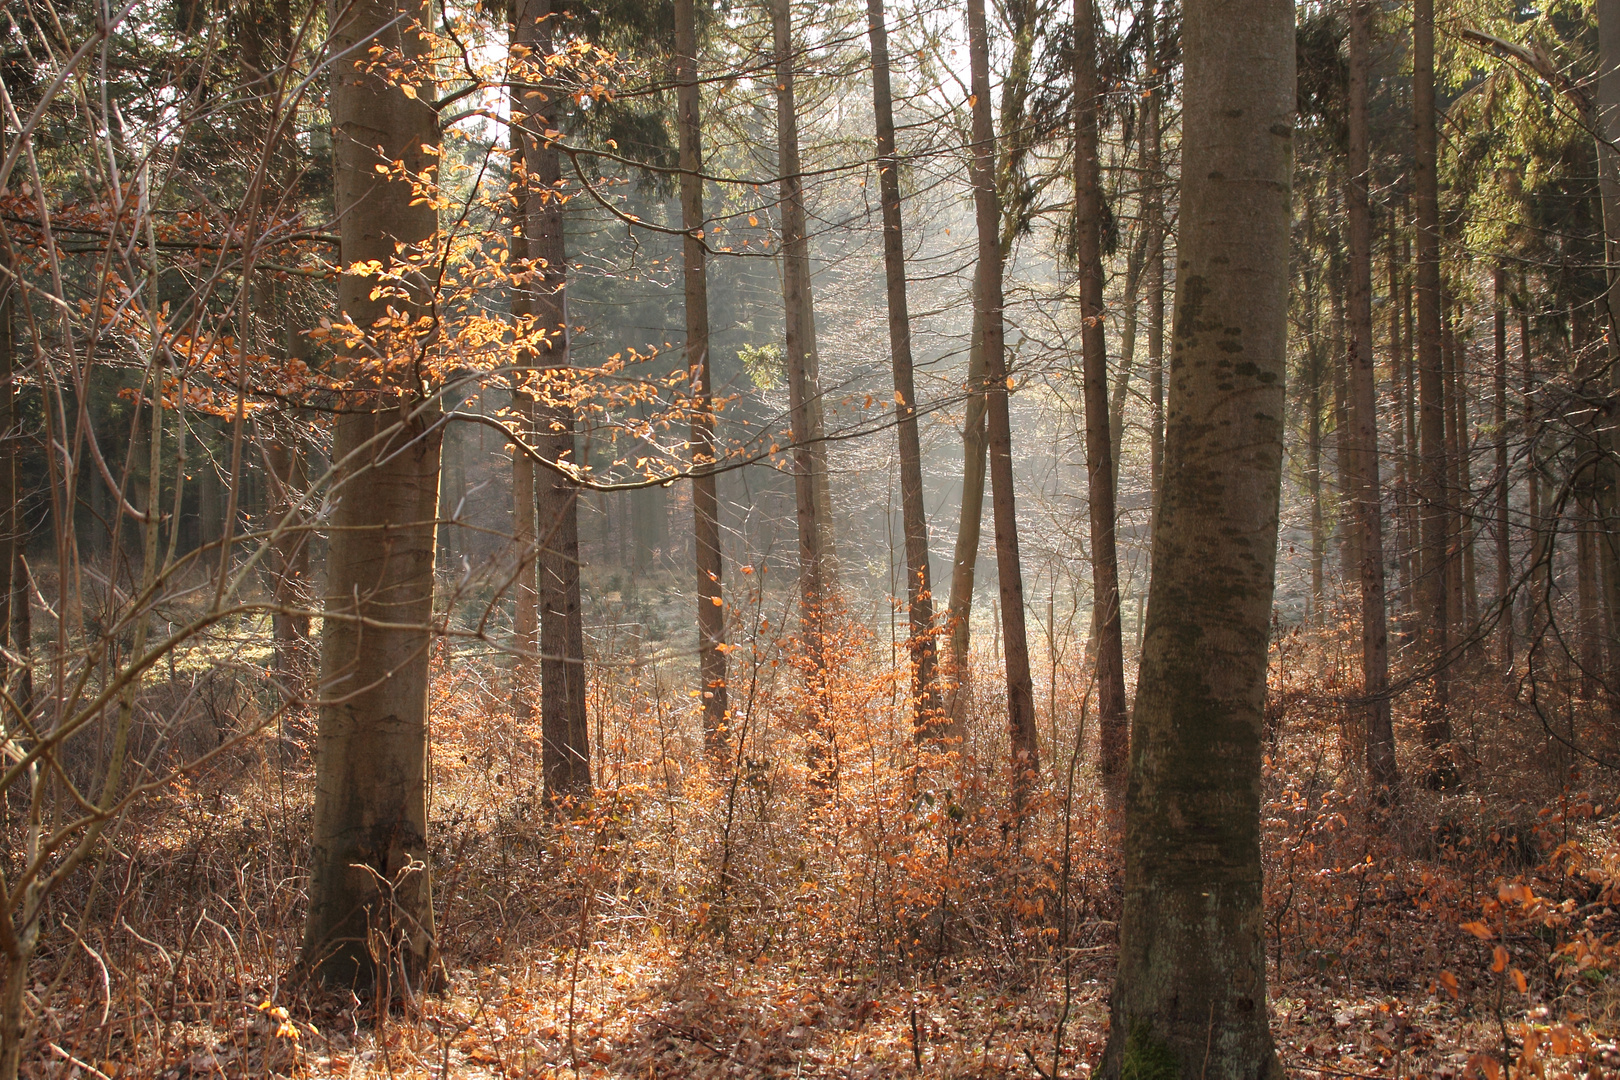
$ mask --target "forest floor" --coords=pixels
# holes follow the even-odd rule
[[[441,987],[379,1014],[366,995],[318,993],[288,980],[298,950],[312,774],[307,726],[264,733],[208,772],[177,784],[116,832],[99,862],[58,899],[31,986],[27,1077],[584,1077],[1085,1077],[1098,1065],[1105,1042],[1117,912],[1117,859],[1082,766],[1073,789],[1051,763],[1047,797],[1016,849],[995,810],[999,768],[911,761],[905,720],[879,662],[838,692],[846,726],[840,789],[830,798],[805,787],[788,679],[755,695],[760,717],[729,769],[704,763],[689,706],[656,677],[599,677],[593,685],[599,796],[588,812],[559,819],[538,798],[535,734],[512,725],[489,673],[445,662],[436,680],[432,826]],[[1509,688],[1466,695],[1454,723],[1468,754],[1463,784],[1441,793],[1416,785],[1393,811],[1365,807],[1331,648],[1285,639],[1279,646],[1265,784],[1266,929],[1274,1032],[1287,1074],[1315,1080],[1433,1076],[1456,1080],[1563,1080],[1620,1075],[1620,854],[1615,776],[1567,748],[1587,735],[1573,719],[1561,743]],[[1053,693],[1042,737],[1057,766],[1065,766],[1082,707]],[[997,762],[997,702],[985,699],[969,749],[976,760]],[[934,806],[934,793],[976,808],[955,825]],[[1607,711],[1589,710],[1594,732],[1608,724]],[[1404,746],[1416,723],[1399,711]]]

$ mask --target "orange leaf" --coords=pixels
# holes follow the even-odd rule
[[[1494,933],[1484,922],[1468,922],[1461,924],[1461,928],[1467,931],[1482,940],[1487,940],[1494,937]]]
[[[1439,981],[1450,993],[1455,999],[1458,995],[1459,989],[1459,984],[1455,975],[1448,971],[1442,971],[1439,977]]]
[[[1507,950],[1501,945],[1496,945],[1493,951],[1493,960],[1491,969],[1493,973],[1499,974],[1506,970],[1507,963],[1509,958]]]
[[[1522,970],[1515,968],[1512,972],[1512,977],[1517,989],[1521,994],[1528,992],[1527,978]]]

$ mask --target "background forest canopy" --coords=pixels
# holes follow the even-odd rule
[[[1620,2],[1296,3],[1292,60],[1266,45],[1288,5],[1234,0],[440,0],[15,0],[0,53],[0,1076],[653,1075],[1199,1075],[1197,1048],[1250,1072],[1545,1079],[1619,1071],[1620,459]],[[1199,309],[1177,321],[1210,203],[1180,167],[1200,123],[1194,27],[1265,8],[1220,62],[1295,73],[1285,350],[1224,375],[1284,401],[1278,423],[1224,456],[1196,452]],[[1145,823],[1168,789],[1149,673],[1195,616],[1210,641],[1253,644],[1256,693],[1169,736],[1227,802],[1207,822],[1232,844],[1230,891],[1262,1009],[1187,976],[1199,1023],[1138,1025],[1131,903],[1163,848]],[[1256,519],[1188,541],[1186,477],[1250,477]],[[1265,578],[1270,640],[1233,614],[1259,594],[1175,592],[1177,554]]]

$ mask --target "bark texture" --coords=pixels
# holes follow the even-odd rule
[[[1239,1080],[1282,1077],[1267,1018],[1260,827],[1262,735],[1283,448],[1291,175],[1295,95],[1294,5],[1288,0],[1187,0],[1184,29],[1186,103],[1178,264],[1167,420],[1164,487],[1153,542],[1150,603],[1131,744],[1120,955],[1102,1074],[1113,1079]]]
[[[418,982],[428,969],[434,932],[427,844],[427,707],[440,443],[437,407],[422,400],[408,373],[398,386],[388,374],[351,394],[335,424],[333,454],[341,497],[332,516],[321,652],[320,708],[312,837],[310,899],[301,964],[329,987],[376,983],[384,993],[394,977]],[[344,266],[368,259],[390,264],[433,237],[438,225],[433,207],[415,202],[412,183],[378,174],[374,166],[400,160],[414,176],[435,170],[439,133],[427,86],[410,97],[380,74],[366,71],[368,41],[410,61],[426,52],[412,25],[431,21],[427,6],[408,0],[360,0],[331,8],[333,63],[331,81],[336,201]],[[361,328],[375,330],[373,347],[393,352],[409,346],[382,328],[387,306],[412,308],[398,299],[372,299],[372,278],[345,274],[338,283],[341,310]],[[389,961],[379,970],[372,961],[375,952]],[[345,364],[365,381],[366,368]]]

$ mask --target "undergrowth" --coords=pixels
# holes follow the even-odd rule
[[[308,719],[268,731],[139,808],[56,900],[33,971],[26,1073],[35,1077],[348,1076],[1085,1076],[1101,1056],[1118,912],[1118,857],[1093,778],[1085,673],[1045,671],[1041,700],[1042,795],[1021,825],[1007,816],[1004,716],[990,656],[980,656],[966,741],[945,751],[918,747],[893,648],[856,627],[842,635],[823,694],[807,703],[799,672],[766,627],[732,658],[735,741],[725,761],[707,759],[681,662],[631,641],[592,659],[593,798],[587,806],[548,808],[539,789],[539,730],[513,722],[501,663],[464,654],[439,657],[433,689],[432,823],[439,987],[382,1008],[361,993],[322,994],[289,981],[301,934],[312,779]],[[1476,656],[1452,676],[1462,782],[1443,791],[1408,782],[1395,806],[1375,806],[1364,790],[1346,634],[1290,630],[1275,643],[1265,769],[1266,932],[1276,1034],[1286,1069],[1312,1076],[1592,1077],[1619,1072],[1616,918],[1620,849],[1613,827],[1617,786],[1600,753],[1616,735],[1608,710],[1544,666],[1534,686]],[[1404,776],[1421,776],[1414,689],[1395,702]],[[809,755],[811,706],[830,718],[828,743]],[[834,763],[823,781],[806,763]]]

